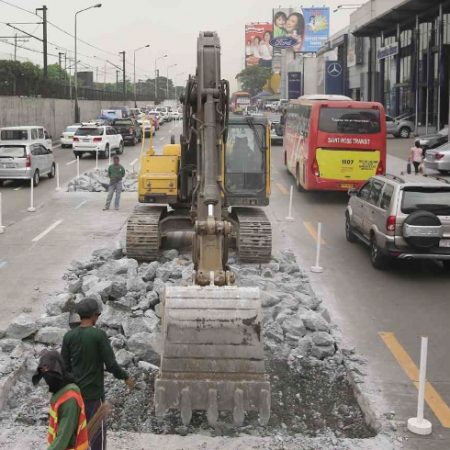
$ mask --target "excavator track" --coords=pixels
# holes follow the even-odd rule
[[[272,246],[272,231],[271,224],[265,213],[261,210],[257,208],[233,208],[233,212],[238,225],[238,229],[236,235],[236,244],[240,261],[248,263],[264,263],[269,262],[271,256]]]
[[[161,237],[159,227],[159,223],[162,215],[165,208],[145,205],[137,205],[133,213],[129,218],[127,223],[126,244],[126,249],[128,258],[133,258],[139,261],[151,261],[157,259],[161,242]]]

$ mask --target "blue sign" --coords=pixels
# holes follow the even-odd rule
[[[325,66],[325,95],[343,95],[343,68],[342,64],[338,61],[326,61]]]
[[[300,72],[288,72],[288,99],[298,99],[301,95],[302,77],[302,73]]]
[[[303,47],[301,51],[305,53],[312,52],[317,52],[329,38],[330,22],[330,13],[329,8],[325,7],[320,8],[303,8],[303,14],[305,22],[305,31]]]
[[[271,39],[270,44],[272,47],[277,48],[283,49],[290,48],[296,45],[297,43],[297,39],[287,36],[280,36],[282,37],[278,37]]]

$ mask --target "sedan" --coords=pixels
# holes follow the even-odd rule
[[[73,141],[73,137],[76,131],[81,125],[82,124],[73,124],[75,125],[68,126],[61,135],[60,139],[61,147],[61,148],[72,147]]]
[[[425,168],[435,170],[444,175],[450,174],[450,144],[448,143],[436,149],[427,151],[424,163]]]
[[[448,142],[449,134],[449,129],[447,125],[445,128],[441,129],[438,133],[419,136],[415,141],[419,143],[421,147],[425,150],[432,149],[436,148]]]

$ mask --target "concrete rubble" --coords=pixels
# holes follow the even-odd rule
[[[67,186],[67,192],[103,192],[107,191],[109,180],[107,176],[107,168],[100,169],[82,173],[79,178],[75,178],[70,181]],[[122,183],[123,188],[123,192],[137,192],[137,173],[134,171],[126,170],[126,173]]]
[[[121,249],[99,249],[87,261],[74,261],[65,274],[66,289],[48,296],[45,316],[35,320],[30,314],[22,314],[12,321],[6,330],[0,332],[0,422],[6,431],[22,425],[43,426],[47,419],[48,397],[44,383],[34,389],[30,379],[41,351],[48,347],[58,348],[70,322],[75,322],[74,305],[87,295],[95,297],[103,309],[98,325],[108,334],[119,363],[127,368],[137,383],[135,390],[129,393],[124,384],[108,375],[106,379],[107,398],[115,405],[110,421],[111,429],[120,432],[145,432],[149,433],[212,436],[264,436],[287,442],[294,436],[324,437],[328,443],[319,448],[361,448],[340,446],[333,443],[374,437],[375,432],[367,426],[347,379],[348,365],[348,356],[355,356],[352,350],[340,351],[336,337],[336,330],[325,307],[313,291],[307,276],[298,266],[293,255],[287,251],[273,258],[268,265],[242,265],[230,257],[231,269],[237,273],[239,286],[258,286],[261,290],[264,319],[264,341],[272,387],[272,417],[267,428],[260,427],[256,417],[249,413],[243,428],[235,430],[226,414],[221,415],[222,423],[215,429],[210,428],[203,413],[195,413],[190,427],[182,427],[177,413],[169,413],[165,419],[157,419],[152,415],[154,378],[158,370],[160,346],[159,298],[165,285],[191,285],[192,264],[188,255],[181,255],[175,250],[165,250],[158,261],[141,264],[124,256]],[[7,380],[8,389],[2,389],[2,381]]]

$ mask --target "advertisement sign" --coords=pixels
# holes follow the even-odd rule
[[[300,98],[302,89],[301,88],[302,76],[301,72],[288,72],[288,99],[295,99]]]
[[[330,13],[329,8],[325,7],[319,8],[303,8],[303,13],[305,25],[305,33],[303,47],[301,51],[304,52],[317,52],[329,38],[330,20]]]
[[[377,52],[377,59],[380,60],[385,59],[398,54],[399,53],[399,49],[397,41],[384,47],[379,48]]]
[[[273,48],[270,44],[272,37],[272,23],[250,23],[245,26],[245,65],[246,67],[258,65],[265,67],[272,67]]]
[[[343,94],[343,69],[342,64],[338,61],[325,61],[325,95],[339,95]]]
[[[305,21],[302,13],[300,9],[290,8],[278,8],[273,10],[273,38],[271,42],[271,45],[276,48],[293,48],[295,52],[301,52],[303,47],[305,32]],[[284,38],[282,40],[278,38]]]

